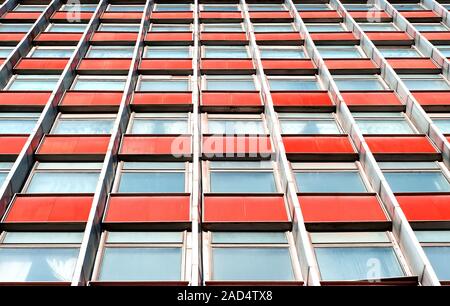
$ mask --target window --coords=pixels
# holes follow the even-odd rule
[[[326,134],[341,134],[341,131],[334,117],[334,114],[328,113],[279,113],[278,116],[281,128],[282,134],[285,135]]]
[[[286,10],[285,6],[282,4],[278,4],[272,3],[274,4],[266,3],[264,4],[248,4],[248,10],[251,11],[282,11]]]
[[[399,30],[391,21],[391,23],[371,22],[367,22],[365,23],[359,23],[360,28],[364,31],[399,31]]]
[[[0,112],[0,134],[30,134],[33,130],[41,113],[38,112],[34,113],[30,112]]]
[[[162,58],[167,59],[165,58],[176,59],[186,59],[191,58],[191,50],[189,46],[147,46],[145,48],[143,57],[146,58],[160,59]]]
[[[250,58],[248,50],[246,46],[203,46],[203,57],[206,58],[241,58]]]
[[[185,247],[186,233],[180,232],[104,232],[103,235],[104,246],[99,250],[96,261],[96,268],[94,272],[94,280],[105,281],[172,281],[184,279],[183,258],[185,255]]]
[[[359,112],[353,113],[353,117],[354,117],[360,129],[363,134],[415,134],[416,130],[412,126],[404,113],[387,113],[375,112]]]
[[[435,45],[435,46],[442,54],[443,55],[446,57],[450,57],[450,46],[448,45]]]
[[[74,47],[59,47],[39,46],[35,46],[37,47],[33,47],[29,54],[28,53],[27,57],[36,58],[70,58],[72,55],[75,49]]]
[[[239,11],[239,6],[236,4],[202,4],[201,7],[203,11],[217,11],[234,12]]]
[[[327,193],[361,193],[368,192],[368,184],[365,183],[360,171],[359,164],[351,163],[296,163],[291,165],[293,167],[297,183],[298,192]]]
[[[435,114],[429,114],[435,125],[440,129],[442,133],[446,134],[450,134],[450,114],[443,114],[437,113]]]
[[[266,59],[300,59],[305,58],[307,57],[303,48],[304,47],[288,46],[290,47],[274,46],[260,46],[259,48],[261,56],[261,58]]]
[[[430,90],[428,91],[437,90],[450,90],[450,86],[447,80],[440,74],[432,74],[412,75],[399,75],[402,80],[408,88],[410,90]]]
[[[13,11],[20,12],[43,12],[46,8],[48,6],[44,5],[30,5],[18,4],[14,9]]]
[[[140,80],[137,85],[137,91],[162,92],[183,92],[190,91],[190,81],[188,77],[168,77],[164,76],[158,77],[153,77],[141,76]]]
[[[384,90],[388,89],[388,87],[379,75],[334,75],[333,78],[339,90],[344,91],[348,90],[349,91],[371,91]]]
[[[416,235],[433,267],[433,268],[437,275],[440,280],[446,281],[450,280],[450,231],[415,231]]]
[[[310,233],[322,280],[329,281],[351,281],[377,279],[401,277],[406,276],[393,245],[393,240],[390,233],[378,232],[335,232],[331,233]]]
[[[10,80],[9,84],[5,88],[6,90],[15,91],[53,91],[59,79],[60,75],[14,75]]]
[[[340,32],[347,31],[346,27],[341,23],[322,23],[324,24],[316,23],[308,23],[306,24],[305,24],[308,31],[311,32]]]
[[[10,32],[15,33],[24,32],[28,32],[32,26],[34,24],[28,23],[17,23],[19,24],[13,23],[0,23],[0,32]]]
[[[380,9],[377,5],[370,3],[354,4],[346,3],[342,5],[344,6],[344,8],[348,11],[367,11],[376,10],[380,10]]]
[[[133,134],[159,134],[164,135],[171,134],[175,135],[184,134],[188,134],[188,125],[189,119],[188,114],[179,113],[133,113],[132,120],[128,129],[128,133]]]
[[[450,31],[450,29],[447,27],[442,23],[414,23],[412,24],[419,32],[424,31],[422,32],[430,31],[428,32],[437,31]]]
[[[63,23],[62,23],[52,23],[47,27],[46,32],[59,33],[80,33],[84,32],[86,28],[86,24]]]
[[[60,114],[55,122],[50,134],[110,134],[114,124],[115,119],[115,115],[98,115]]]
[[[150,27],[149,32],[190,32],[191,30],[191,25],[189,24],[156,24],[152,23]]]
[[[427,8],[423,7],[420,3],[408,3],[398,4],[394,3],[393,6],[393,7],[399,11],[411,11],[420,10],[424,10]]]
[[[97,6],[97,4],[89,4],[85,3],[87,4],[63,4],[60,9],[60,11],[70,11],[89,12],[93,12],[96,10]]]
[[[398,58],[409,57],[422,57],[422,55],[414,46],[410,47],[392,46],[394,47],[384,46],[378,46],[378,49],[385,58],[393,58],[400,57]]]
[[[292,280],[296,279],[293,265],[296,266],[296,252],[289,242],[288,237],[291,233],[275,232],[212,232],[208,236],[210,242],[209,253],[205,254],[207,258],[211,256],[211,267],[211,279],[217,281],[271,281]]]
[[[317,48],[322,58],[330,59],[339,58],[337,59],[344,58],[366,58],[365,54],[359,46],[318,46]]]
[[[271,91],[300,91],[309,90],[313,91],[322,89],[319,81],[317,76],[306,76],[302,77],[268,77],[268,79]]]
[[[394,193],[399,192],[450,192],[450,183],[442,171],[438,163],[432,162],[380,162],[379,164],[387,181]]]
[[[205,32],[243,32],[244,30],[243,25],[240,23],[206,23],[202,24],[202,31]]]
[[[89,50],[87,51],[86,58],[132,58],[133,56],[134,47],[120,46],[90,46]]]
[[[278,191],[275,179],[272,163],[268,161],[256,162],[229,162],[209,161],[209,174],[208,178],[209,184],[209,192],[218,193],[274,193]]]
[[[26,183],[23,192],[28,194],[41,193],[94,193],[97,185],[102,163],[92,163],[88,162],[84,163],[76,162],[59,162],[53,163],[41,162],[37,162]]]
[[[121,23],[123,24],[117,24],[101,23],[98,28],[98,31],[105,32],[138,32],[140,28],[140,24],[127,24]]]
[[[331,10],[330,6],[327,4],[295,4],[295,8],[296,7],[298,11],[320,11]]]
[[[265,134],[267,133],[265,127],[263,119],[260,115],[251,116],[247,115],[240,116],[228,115],[230,116],[222,115],[208,115],[207,120],[203,126],[205,134],[230,135],[252,135]]]
[[[275,23],[267,24],[259,23],[255,23],[253,24],[254,32],[256,33],[260,33],[265,32],[269,33],[280,32],[292,32],[296,31],[296,30],[293,24],[287,23],[278,23],[280,24]]]
[[[5,232],[1,235],[0,254],[0,282],[22,282],[41,281],[70,282],[74,272],[79,250],[83,235],[83,232]]]
[[[248,76],[244,75],[240,76],[231,76],[223,75],[217,76],[209,75],[203,77],[204,90],[217,91],[253,91],[257,90],[255,84],[253,76]]]
[[[107,9],[108,12],[143,12],[144,10],[145,5],[116,5],[110,4]]]
[[[72,86],[71,90],[95,91],[123,91],[125,87],[126,77],[116,76],[77,76]]]
[[[188,164],[180,162],[173,163],[165,162],[122,162],[120,166],[114,186],[114,191],[120,193],[183,193],[187,191],[186,182],[188,182],[185,177],[188,172],[187,169]]]
[[[8,174],[14,163],[12,162],[0,162],[0,187],[4,183]]]
[[[0,58],[4,58],[8,57],[10,53],[14,50],[14,47],[0,47]]]
[[[191,4],[185,3],[170,4],[166,4],[156,3],[155,6],[154,11],[191,11]]]

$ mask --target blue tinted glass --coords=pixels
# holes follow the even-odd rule
[[[296,177],[298,190],[301,192],[366,192],[366,189],[361,177],[358,172],[297,172]]]
[[[295,4],[295,7],[300,11],[315,11],[330,10],[330,7],[326,4]]]
[[[187,79],[173,80],[157,80],[143,79],[140,84],[139,89],[141,91],[151,91],[155,92],[174,91],[189,91],[189,83]]]
[[[380,80],[373,78],[375,79],[354,79],[356,78],[348,79],[338,79],[336,76],[334,79],[337,86],[338,86],[339,90],[384,90],[384,88],[383,84]]]
[[[298,59],[307,57],[306,56],[302,49],[276,49],[260,48],[261,57],[264,58],[277,58],[281,59],[288,58]]]
[[[356,119],[358,126],[363,134],[414,134],[415,132],[406,120],[376,120],[360,119]]]
[[[153,46],[148,46],[144,55],[145,58],[190,58],[190,54],[189,47],[165,47]]]
[[[133,56],[133,52],[134,48],[132,47],[110,48],[105,48],[91,47],[91,48],[88,53],[88,58],[130,58]]]
[[[319,84],[316,79],[269,79],[270,89],[273,91],[283,91],[308,90],[319,90],[321,89]]]
[[[74,50],[75,49],[67,49],[63,48],[59,49],[54,48],[50,49],[44,48],[38,48],[33,51],[31,57],[36,58],[34,57],[41,58],[68,58],[73,54]]]
[[[56,32],[60,33],[67,32],[74,32],[79,33],[84,32],[84,31],[86,28],[86,24],[59,24],[53,23],[55,24],[51,24],[51,26],[48,31],[49,32]]]
[[[322,58],[361,58],[363,57],[356,47],[354,46],[320,46],[318,47],[317,47]]]
[[[343,24],[337,23],[335,24],[306,24],[306,27],[309,32],[340,32],[345,31],[345,30],[342,25]]]
[[[429,24],[413,24],[414,27],[419,31],[448,31],[449,29],[445,26],[443,24],[437,23],[431,23]]]
[[[145,173],[141,172],[137,173],[126,172],[121,175],[118,192],[134,192],[141,193],[150,192],[148,193],[157,192],[164,192],[168,193],[173,192],[185,192],[185,176],[184,172],[151,172]]]
[[[249,79],[207,79],[207,90],[224,91],[249,91],[256,90],[254,82],[252,78],[247,78]]]
[[[261,32],[293,32],[294,30],[293,26],[290,24],[259,24],[255,23],[254,25],[253,23],[254,30],[256,33]]]
[[[403,80],[403,81],[408,88],[408,89],[413,90],[450,90],[450,86],[446,81],[441,79],[441,80],[437,79],[433,80],[424,78],[425,79],[407,79],[406,77],[401,79]]]
[[[34,79],[32,78],[28,79],[25,75],[21,78],[17,77],[11,84],[8,89],[8,90],[15,91],[13,90],[22,91],[53,91],[58,81],[58,79],[51,78],[43,79],[44,78],[38,79]]]
[[[98,31],[113,32],[138,32],[140,27],[139,24],[131,24],[133,25],[125,24],[101,24],[98,29]]]
[[[206,46],[205,49],[205,57],[208,58],[249,58],[247,51],[247,50],[244,46],[232,47],[220,47]]]
[[[2,184],[3,185],[4,182],[8,174],[7,172],[0,172],[0,188]]]
[[[91,90],[95,91],[102,90],[112,90],[123,91],[125,86],[125,80],[120,79],[116,80],[110,80],[104,79],[106,80],[96,79],[79,79],[75,81],[75,86],[74,84],[73,90]]]
[[[230,193],[237,192],[277,192],[276,188],[273,173],[269,172],[212,172],[210,176],[211,182],[211,192],[226,192]]]
[[[408,49],[395,49],[379,48],[379,50],[382,54],[383,56],[387,58],[392,57],[420,57],[420,55],[417,50],[412,48]]]
[[[426,254],[432,265],[435,272],[440,280],[450,280],[450,246],[442,247],[444,246],[438,247],[431,247],[425,246],[423,248]]]
[[[433,121],[440,130],[445,134],[450,134],[450,118],[448,119],[434,119]]]
[[[208,132],[211,134],[264,134],[265,132],[263,122],[260,120],[208,120]]]
[[[447,57],[450,57],[450,46],[436,46],[443,55]]]
[[[12,47],[1,47],[0,50],[0,58],[4,58],[8,57],[11,52],[14,48]]]
[[[359,25],[363,31],[398,31],[398,28],[395,27],[393,23],[360,23]]]
[[[65,173],[59,172],[36,172],[33,176],[31,181],[25,193],[94,193],[97,185],[99,173],[87,172],[86,173],[80,172],[69,172]]]
[[[391,172],[384,173],[384,174],[390,186],[394,192],[446,192],[450,191],[450,185],[449,183],[442,173],[438,172],[397,172],[399,173]]]
[[[114,119],[104,119],[94,120],[84,119],[86,120],[78,119],[62,119],[57,121],[55,126],[53,130],[52,129],[52,134],[110,134],[114,123]]]
[[[281,120],[280,123],[282,130],[282,134],[340,134],[339,128],[334,120],[300,120],[296,121],[292,120]]]
[[[134,119],[131,132],[133,134],[180,134],[187,133],[187,120],[167,119]]]
[[[17,119],[0,119],[0,134],[30,134],[33,130],[36,124],[37,120],[38,119],[33,119],[29,118],[31,119],[25,119],[21,120]]]
[[[11,24],[3,23],[1,24],[0,25],[0,32],[29,32],[27,31],[31,28],[32,24],[27,24],[23,23],[17,24]]]

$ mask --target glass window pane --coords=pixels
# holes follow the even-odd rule
[[[208,122],[208,133],[213,134],[265,134],[264,125],[262,120],[225,120],[209,119]]]
[[[30,134],[33,130],[36,124],[37,120],[37,118],[12,119],[1,118],[0,121],[0,134]]]
[[[425,246],[423,248],[427,256],[431,263],[433,268],[437,275],[440,280],[450,280],[450,246],[433,247]]]
[[[103,24],[103,23],[99,25],[98,30],[98,31],[109,32],[138,32],[140,27],[140,25],[138,24]]]
[[[281,4],[248,4],[248,7],[249,11],[281,11],[285,10],[284,6]]]
[[[12,91],[16,90],[19,91],[52,91],[58,82],[59,76],[39,75],[17,75],[13,80],[8,89]]]
[[[444,46],[436,46],[443,55],[447,57],[450,57],[450,46],[442,45]]]
[[[203,11],[239,11],[239,9],[237,5],[235,4],[219,4],[221,5],[213,4],[204,4],[203,7]]]
[[[206,32],[242,32],[243,28],[241,24],[240,23],[236,23],[216,24],[211,24],[206,23],[204,24],[203,25],[203,31]]]
[[[356,46],[318,46],[317,48],[322,58],[362,58],[363,56]]]
[[[71,281],[75,266],[79,250],[75,248],[5,248],[0,248],[0,281],[5,282],[38,281]]]
[[[52,23],[47,30],[47,32],[55,32],[62,33],[69,32],[80,33],[84,32],[86,28],[86,24],[80,24]]]
[[[444,25],[440,23],[424,23],[416,24],[418,23],[413,23],[413,26],[419,31],[449,31],[449,28],[448,28]]]
[[[450,242],[450,231],[446,230],[437,230],[423,231],[419,230],[421,231],[415,231],[415,234],[419,241],[419,242],[426,243],[445,243]]]
[[[134,47],[111,47],[113,46],[107,47],[91,46],[90,50],[88,52],[86,57],[89,58],[132,58],[133,55]]]
[[[320,86],[318,82],[315,78],[313,79],[308,79],[304,78],[306,79],[269,79],[270,89],[273,91],[285,91],[306,90],[321,90]]]
[[[181,232],[109,232],[107,236],[107,242],[110,243],[182,243],[183,236]]]
[[[28,5],[18,4],[14,9],[14,11],[19,12],[42,12],[48,7],[45,5]]]
[[[11,52],[14,48],[15,47],[0,47],[0,58],[4,58],[8,57]]]
[[[418,3],[407,3],[403,4],[399,3],[400,4],[393,3],[395,4],[391,4],[395,7],[394,8],[400,11],[407,11],[420,10],[424,10],[424,7],[422,6]]]
[[[257,248],[253,247],[245,248],[219,248],[215,247],[213,250],[213,280],[292,280],[294,277],[288,248]]]
[[[399,277],[404,276],[402,269],[392,248],[388,247],[360,247],[338,248],[335,247],[331,248],[315,248],[315,252],[319,266],[320,273],[323,280],[360,280]]]
[[[309,32],[341,32],[346,31],[346,30],[341,23],[320,24],[314,24],[310,23],[312,24],[306,24],[306,27]]]
[[[189,47],[185,46],[163,46],[165,47],[157,46],[148,46],[145,50],[144,54],[144,58],[190,58],[191,56]]]
[[[167,91],[172,92],[189,91],[189,83],[188,79],[159,79],[161,80],[155,79],[142,79],[139,85],[138,91],[143,91],[160,92]]]
[[[261,58],[273,59],[271,58],[278,59],[276,58],[283,59],[291,58],[294,59],[299,59],[306,58],[306,56],[303,50],[303,49],[298,48],[284,49],[286,48],[281,49],[277,48],[261,48],[260,46],[260,50]]]
[[[366,192],[367,190],[359,173],[357,172],[312,172],[301,172],[295,173],[298,190],[301,192],[323,192],[327,193],[338,192]]]
[[[383,56],[387,58],[392,57],[392,58],[399,57],[421,57],[421,55],[416,49],[412,48],[405,49],[399,48],[388,48],[378,47],[379,51],[381,52]]]
[[[17,24],[7,23],[0,23],[0,32],[11,32],[15,33],[22,32],[28,32],[28,31],[32,26],[34,24],[28,23],[21,23]]]
[[[126,172],[121,175],[118,192],[132,192],[141,193],[150,192],[148,193],[157,192],[173,193],[180,192],[185,192],[185,172],[134,172],[135,173]]]
[[[103,255],[99,279],[103,281],[133,281],[173,280],[181,280],[181,272],[182,252],[181,248],[111,248],[107,247]]]
[[[446,134],[450,134],[450,118],[448,119],[433,119],[433,121],[438,128],[442,131],[442,133]]]
[[[363,134],[414,134],[415,132],[406,120],[376,120],[360,119],[356,119],[358,126]]]
[[[151,24],[150,32],[190,32],[191,30],[191,25],[189,24]]]
[[[241,192],[248,193],[255,192],[277,192],[273,172],[211,172],[210,177],[211,192],[228,192],[226,193]]]
[[[291,32],[295,31],[295,30],[292,24],[262,24],[254,23],[253,25],[255,33],[266,32]]]
[[[230,244],[239,243],[267,244],[282,243],[288,243],[285,233],[279,232],[214,232],[212,236],[212,242],[217,244],[221,244],[232,243]]]
[[[30,57],[35,58],[70,58],[74,51],[73,47],[69,49],[67,48],[43,48],[37,47],[37,48],[33,50],[30,56]]]
[[[392,23],[381,23],[373,22],[369,22],[367,23],[359,23],[360,28],[364,31],[399,31],[399,29]]]
[[[35,172],[25,193],[94,193],[97,185],[99,173],[89,172]]]
[[[60,11],[69,11],[74,12],[72,11],[87,12],[93,12],[96,10],[97,4],[66,4],[61,7]]]
[[[335,121],[333,120],[300,120],[296,121],[292,120],[280,120],[281,129],[283,134],[340,134],[340,131]]]
[[[388,172],[384,174],[390,186],[394,192],[446,192],[450,191],[450,185],[449,183],[442,173],[438,172]]]
[[[439,75],[438,74],[438,78],[427,78],[425,75],[423,79],[416,77],[411,77],[407,75],[400,75],[401,78],[407,87],[411,90],[450,90],[450,85]]]
[[[3,244],[78,244],[82,242],[84,232],[7,232],[4,241],[3,239]]]
[[[79,78],[75,80],[75,83],[72,89],[75,90],[90,90],[94,91],[105,90],[105,91],[110,90],[123,91],[125,86],[126,81],[123,79],[103,79],[102,80],[100,76],[98,79],[90,78]]]
[[[156,4],[155,11],[190,11],[191,9],[191,8],[190,4],[186,3],[187,4],[182,4],[176,3],[178,4]]]
[[[183,134],[187,133],[187,120],[171,119],[149,119],[135,118],[132,123],[131,134]]]
[[[110,134],[114,123],[114,119],[61,119],[56,122],[54,127],[51,134]]]
[[[112,12],[143,12],[144,8],[144,5],[109,5],[107,11]]]
[[[204,49],[204,57],[207,58],[249,58],[249,56],[247,50],[245,46],[226,46],[222,47],[216,46],[205,46]]]
[[[333,76],[336,84],[339,90],[384,90],[385,88],[383,85],[382,81],[375,77],[371,78],[356,77],[352,78],[336,76]]]
[[[295,7],[300,11],[315,11],[330,10],[330,7],[326,4],[295,4]]]
[[[343,4],[346,10],[351,11],[364,11],[375,10],[379,10],[379,7],[374,4],[369,3],[357,4],[350,4],[347,3]]]
[[[223,91],[252,91],[257,90],[254,83],[253,78],[249,77],[250,78],[230,78],[216,79],[209,77],[206,80],[206,90]]]

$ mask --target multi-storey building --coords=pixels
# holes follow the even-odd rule
[[[450,60],[450,1],[355,1],[339,0],[295,1],[214,0],[176,1],[128,0],[6,0],[0,5],[0,233],[0,282],[14,284],[103,285],[124,283],[178,285],[282,284],[306,286],[341,284],[425,285],[436,286],[450,283]]]

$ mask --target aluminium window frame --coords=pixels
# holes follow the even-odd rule
[[[56,80],[55,85],[57,84],[61,76],[57,74],[43,75],[38,75],[32,74],[34,75],[26,74],[13,74],[6,85],[3,90],[6,91],[10,90],[10,88],[14,82],[18,79],[19,76],[28,82],[29,81],[33,81],[34,79],[37,83],[41,80],[46,79]],[[19,91],[27,91],[27,89],[22,89],[20,90],[16,90]],[[42,90],[43,92],[49,90]],[[38,77],[35,76],[40,76]]]
[[[306,7],[311,7],[319,5],[324,7],[326,9],[321,9],[320,11],[327,11],[334,10],[329,3],[294,3],[294,5],[297,11],[299,12],[314,11],[318,11],[317,9],[308,10],[304,10],[298,7],[301,6],[299,5]]]
[[[193,11],[194,4],[192,3],[181,2],[177,3],[167,3],[164,2],[160,3],[155,3],[153,8],[152,11],[155,12],[182,12]],[[159,10],[158,8],[162,6],[169,7],[175,7],[178,5],[183,5],[183,6],[187,5],[189,6],[189,10]]]
[[[392,5],[394,8],[396,10],[400,12],[417,11],[426,10],[428,9],[424,6],[423,6],[421,2],[417,2],[417,1],[415,2],[408,2],[404,3],[402,2],[396,3],[392,3]],[[420,9],[400,9],[396,7],[401,5],[416,5],[420,7]]]
[[[251,53],[248,45],[227,45],[229,46],[223,45],[201,45],[200,48],[201,59],[218,59],[222,60],[223,59],[228,59],[224,57],[223,58],[215,57],[207,57],[206,54],[207,49],[211,48],[212,49],[228,48],[231,49],[242,49],[246,51],[247,57],[229,57],[229,59],[247,59],[251,60],[252,59],[252,55]]]
[[[191,233],[184,231],[179,231],[182,235],[182,241],[178,243],[170,242],[160,243],[156,242],[136,243],[131,242],[125,243],[115,243],[107,242],[108,234],[115,231],[110,231],[104,230],[101,235],[98,250],[97,250],[92,272],[91,281],[100,282],[109,282],[106,280],[100,280],[100,276],[106,248],[177,248],[181,248],[181,264],[180,271],[181,269],[180,281],[187,281],[190,274],[190,266],[189,264],[192,260],[192,256],[188,248],[188,240]],[[118,282],[131,282],[125,279],[124,281],[115,281]],[[165,282],[155,280],[147,282]],[[149,232],[147,231],[138,231],[141,232]]]
[[[223,22],[219,23],[220,22],[216,22],[214,23],[203,23],[199,24],[199,28],[200,32],[207,33],[246,33],[246,24],[243,23],[245,22],[237,22],[227,23]],[[209,31],[206,29],[208,26],[215,27],[220,27],[218,28],[229,26],[236,26],[234,25],[239,25],[240,27],[240,31],[227,30],[215,31]]]
[[[109,135],[112,133],[104,134],[99,133],[89,134],[74,134],[54,133],[58,123],[62,120],[67,120],[65,119],[74,120],[103,120],[112,119],[114,123],[115,122],[117,115],[112,113],[98,113],[100,114],[92,113],[86,113],[88,114],[80,113],[82,114],[74,113],[65,113],[59,112],[56,117],[48,134],[55,135],[62,135],[60,136],[67,135],[87,135],[98,136],[105,135]]]
[[[107,32],[120,33],[137,33],[139,32],[140,24],[138,23],[114,23],[100,22],[97,27],[96,31],[99,32],[104,32],[109,33]],[[119,27],[128,26],[134,26],[138,28],[136,30],[118,31],[105,30],[101,29],[105,26],[115,26]]]
[[[382,51],[380,50],[413,50],[419,55],[416,57],[411,57],[414,58],[420,58],[427,57],[414,45],[409,46],[395,45],[389,45],[385,46],[376,46],[382,55]],[[410,57],[386,57],[389,58],[412,58]],[[384,55],[382,56],[386,58]]]
[[[450,135],[450,131],[449,133],[445,133],[438,127],[437,126],[435,120],[447,120],[450,124],[450,113],[428,113],[428,115],[433,122],[434,125],[445,135]]]
[[[109,75],[84,75],[77,74],[74,79],[69,89],[69,90],[74,91],[83,91],[94,92],[98,91],[117,92],[122,92],[124,91],[127,79],[127,76]],[[90,79],[98,81],[101,80],[112,80],[123,81],[124,87],[124,89],[113,89],[115,90],[107,89],[85,89],[79,90],[81,89],[75,89],[76,84],[80,79],[85,80],[90,80]]]
[[[10,11],[17,12],[44,12],[47,7],[47,4],[41,5],[43,4],[35,4],[29,3],[31,4],[20,3],[20,2]],[[27,10],[28,7],[31,7],[38,7],[43,9],[41,10]],[[25,10],[22,10],[23,9]]]
[[[295,46],[289,46],[269,45],[259,45],[258,47],[261,55],[261,59],[296,59],[298,58],[289,58],[285,56],[277,58],[272,58],[274,57],[269,58],[263,56],[261,51],[264,50],[281,50],[279,51],[288,50],[295,50],[300,52],[304,54],[304,57],[298,59],[310,59],[303,45],[299,46],[293,45]]]
[[[413,22],[411,23],[412,25],[417,31],[422,32],[435,32],[437,33],[442,32],[446,32],[450,31],[450,29],[445,23],[441,21],[442,22]],[[445,29],[439,30],[419,30],[415,27],[417,26],[421,26],[422,25],[435,25],[435,26],[439,25],[443,27]]]
[[[397,74],[403,83],[405,79],[410,80],[421,80],[425,82],[430,81],[436,80],[443,81],[448,85],[448,89],[429,89],[428,91],[432,92],[437,91],[435,92],[444,91],[450,91],[450,80],[445,77],[442,73],[434,73],[430,74]],[[423,89],[410,89],[408,88],[408,90],[413,91],[423,91]],[[435,76],[440,76],[440,78],[436,78]],[[418,75],[422,76],[420,78],[415,76],[420,76]],[[408,86],[405,84],[406,88]]]
[[[262,3],[249,3],[247,4],[249,13],[250,12],[277,12],[288,11],[288,10],[284,2],[268,2],[264,3],[262,0]],[[267,9],[259,10],[261,9],[254,10],[256,9],[251,9],[251,6],[258,7],[263,7],[267,6],[271,7],[278,6],[282,9]]]
[[[449,247],[450,249],[450,239],[447,241],[424,242],[418,237],[417,237],[422,248],[429,247],[427,248],[438,247]],[[433,232],[433,230],[417,230],[414,232]],[[448,279],[440,279],[441,282],[445,282],[446,283],[450,282],[450,278]],[[442,231],[449,231],[446,229],[442,229]]]
[[[65,58],[70,58],[74,53],[76,49],[76,47],[72,46],[60,46],[56,45],[52,46],[38,45],[34,45],[36,46],[33,46],[26,56],[26,58],[33,58],[32,54],[33,55],[36,51],[37,50],[72,50],[72,55]],[[33,57],[35,58],[42,58],[44,57]]]
[[[252,23],[251,27],[252,26],[254,33],[286,33],[299,32],[299,31],[295,22],[286,22],[284,23]],[[264,31],[256,31],[254,25],[268,26],[279,25],[291,25],[291,31],[268,31],[270,32]]]
[[[268,82],[269,89],[271,92],[275,92],[306,91],[313,91],[318,92],[327,90],[324,86],[322,81],[320,75],[316,74],[314,75],[307,75],[303,76],[297,75],[285,75],[281,76],[277,75],[266,75],[266,78]],[[288,90],[272,89],[270,85],[270,80],[307,80],[305,81],[314,80],[318,85],[319,89],[308,90],[308,89],[303,90],[299,89]]]
[[[350,48],[351,48],[355,51],[361,56],[356,58],[352,57],[350,58],[348,57],[326,57],[321,54],[322,59],[331,59],[329,60],[336,59],[336,60],[343,59],[365,59],[369,58],[360,45],[321,45],[316,47],[320,55],[322,49],[326,49],[330,51],[335,50]]]
[[[241,12],[240,4],[238,3],[202,3],[204,4],[199,4],[200,10],[200,11],[207,12]],[[237,8],[237,10],[236,11],[218,10],[205,10],[205,6],[222,7],[226,7],[233,6]]]
[[[192,92],[193,87],[192,80],[192,76],[190,75],[186,76],[168,75],[144,75],[140,74],[136,83],[135,92],[156,92],[173,93],[188,92]],[[160,80],[158,81],[165,80],[186,80],[188,86],[187,91],[171,91],[167,90],[151,91],[141,90],[140,88],[143,81],[145,81],[146,80]]]
[[[181,33],[192,32],[193,30],[193,24],[191,23],[150,23],[148,30],[148,33]],[[172,31],[168,30],[162,31],[153,31],[153,27],[156,25],[157,26],[163,26],[176,28],[180,28],[185,26],[189,26],[189,30],[187,32],[186,30],[180,31]]]
[[[304,113],[299,112],[297,113],[291,112],[287,113],[279,112],[277,115],[278,123],[280,128],[281,136],[308,135],[339,135],[346,134],[345,130],[341,125],[335,112],[327,113],[316,113],[320,115],[325,115],[330,114],[330,117],[319,117],[311,116],[309,117],[306,115],[315,114],[315,113]],[[338,134],[327,134],[323,133],[315,134],[294,134],[284,133],[281,125],[282,121],[295,121],[293,122],[302,121],[333,121],[336,125],[339,132]]]
[[[90,45],[84,57],[84,58],[97,59],[131,59],[134,51],[134,46],[112,46],[94,45]],[[103,58],[97,57],[90,57],[90,53],[91,53],[93,48],[96,49],[115,50],[119,50],[128,49],[132,50],[131,55],[131,57],[107,57]]]
[[[192,113],[188,112],[178,113],[169,113],[157,112],[159,113],[135,112],[135,111],[131,113],[125,133],[127,135],[159,135],[163,136],[178,135],[192,135],[192,123],[193,125]],[[183,120],[186,124],[186,128],[187,132],[182,134],[175,134],[171,133],[165,134],[142,134],[132,133],[132,129],[136,119],[140,120],[141,119],[156,120],[154,121],[161,120],[177,120],[181,121]]]
[[[64,35],[64,33],[83,33],[86,31],[88,24],[79,22],[77,23],[66,23],[54,22],[50,22],[47,26],[42,32],[43,33],[58,33],[62,35]],[[82,31],[58,31],[54,32],[50,30],[56,25],[62,25],[67,26],[68,24],[70,29],[73,25],[75,29],[76,26],[84,25],[85,29]]]
[[[255,91],[259,92],[261,89],[261,85],[256,74],[248,75],[211,75],[203,74],[201,77],[200,83],[201,91],[222,92],[255,92]],[[222,89],[218,90],[208,89],[207,86],[208,79],[213,80],[227,80],[250,79],[250,77],[253,81],[255,89],[240,90],[226,89]]]
[[[359,128],[359,124],[358,120],[362,120],[383,121],[399,121],[406,122],[406,123],[412,131],[412,133],[402,134],[397,134],[400,135],[420,135],[421,133],[420,132],[415,126],[411,120],[406,114],[405,112],[393,112],[391,111],[387,112],[375,112],[381,116],[373,117],[369,115],[370,116],[360,116],[364,113],[365,113],[369,114],[374,112],[352,112],[352,115],[355,120],[355,121]],[[391,116],[381,117],[383,113],[389,114],[396,113],[400,113],[401,117],[402,118],[398,117]],[[389,134],[385,133],[369,134],[363,133],[363,135],[374,135],[372,136],[381,135],[398,135],[396,134]],[[388,122],[385,123],[388,124]]]
[[[345,23],[346,22],[321,22],[317,23],[313,22],[308,22],[310,23],[305,23],[305,26],[308,32],[311,33],[335,33],[348,32],[350,31]],[[308,26],[335,26],[335,25],[340,27],[340,30],[338,31],[312,31],[308,29]]]
[[[375,80],[379,82],[383,88],[383,89],[370,90],[371,91],[375,91],[380,92],[390,90],[389,84],[388,84],[380,74],[363,74],[359,75],[355,74],[351,74],[347,75],[343,74],[336,74],[331,76],[335,82],[336,78],[340,80],[346,80],[350,81],[354,79],[357,80],[362,80],[360,79],[369,80]],[[339,89],[339,85],[337,85],[339,91],[343,92],[350,91],[360,92],[369,91],[365,89]],[[370,76],[371,78],[368,77]]]
[[[119,13],[138,12],[143,12],[145,8],[145,4],[137,4],[139,3],[133,4],[134,3],[127,4],[113,3],[109,3],[106,8],[105,11],[106,12],[110,12],[115,13],[115,12]],[[142,9],[130,10],[111,10],[111,6],[119,8],[124,7],[131,7],[135,8],[138,7],[142,7]]]
[[[153,45],[146,45],[144,48],[142,55],[142,59],[149,59],[153,60],[164,59],[192,59],[193,57],[193,47],[191,46],[163,45],[165,46]],[[180,50],[187,49],[189,54],[188,58],[184,58],[176,57],[177,58],[171,57],[149,57],[145,56],[152,48],[161,49],[161,50],[168,49]]]
[[[98,3],[89,3],[71,4],[66,3],[62,4],[58,11],[67,12],[94,12],[96,9],[98,5]],[[89,10],[79,10],[76,8],[80,7],[90,7],[93,9]]]
[[[270,135],[270,131],[269,131],[266,118],[264,113],[256,114],[211,114],[206,112],[201,114],[201,129],[202,135],[212,135],[208,128],[208,123],[211,119],[212,121],[216,120],[233,121],[238,120],[259,121],[262,125],[265,133],[259,134],[249,134],[251,135],[262,136],[266,136]],[[249,135],[245,133],[246,134],[221,134],[225,136]]]
[[[23,22],[24,23],[13,22],[15,23],[10,23],[0,22],[0,29],[2,25],[16,26],[14,25],[20,26],[25,24],[29,25],[29,28],[25,31],[13,31],[15,32],[7,31],[0,31],[0,33],[25,33],[29,32],[32,28],[33,27],[33,23]]]
[[[358,24],[364,32],[404,32],[394,21],[379,22],[375,22],[361,21],[362,22],[358,22]],[[360,26],[362,25],[366,25],[369,24],[373,24],[377,25],[384,24],[382,25],[389,24],[393,26],[395,30],[386,30],[368,29],[364,29]]]

